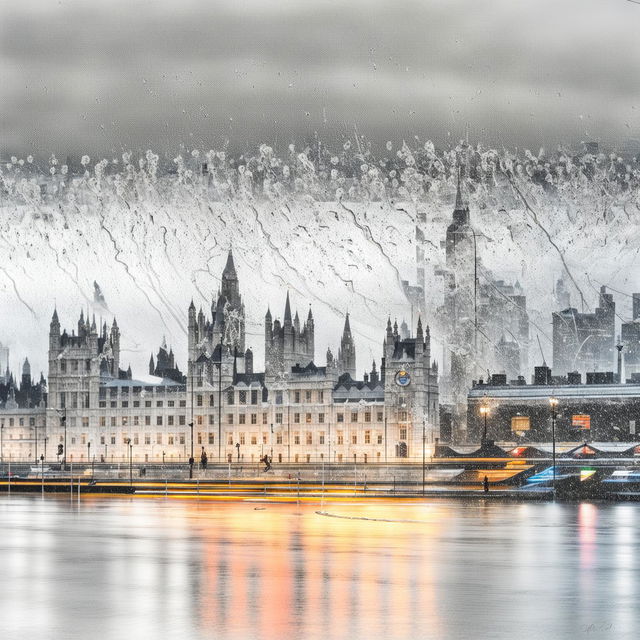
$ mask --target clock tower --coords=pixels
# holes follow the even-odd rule
[[[439,437],[439,401],[437,364],[431,361],[430,334],[429,327],[424,331],[419,317],[415,337],[404,338],[399,334],[397,322],[392,326],[389,318],[383,347],[384,351],[383,373],[384,379],[388,456],[393,457],[407,457],[416,458],[422,455],[423,434],[427,448],[433,449],[435,438]]]

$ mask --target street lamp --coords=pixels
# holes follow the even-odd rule
[[[194,478],[193,477],[194,456],[193,445],[194,447],[193,438],[193,431],[194,423],[190,422],[188,426],[190,427],[191,448],[191,452],[189,460],[189,465],[190,469],[189,474],[190,479]]]
[[[126,442],[129,446],[129,461],[130,481],[130,486],[132,486],[132,443],[131,438],[127,438]]]
[[[484,417],[484,421],[483,434],[481,442],[481,446],[485,445],[487,438],[487,417],[489,413],[489,408],[486,404],[481,406],[479,410],[480,414]]]
[[[422,489],[423,497],[425,494],[425,454],[426,432],[426,417],[423,417],[422,450]]]
[[[67,412],[65,406],[63,414],[60,416],[60,420],[64,428],[64,442],[62,454],[63,456],[62,462],[62,466],[63,470],[66,470],[66,464],[67,442]],[[60,415],[60,410],[58,410],[58,415]]]
[[[555,433],[557,414],[557,410],[558,400],[554,397],[550,397],[549,402],[551,407],[552,427],[552,459],[553,469],[552,467],[553,475],[553,496],[555,500],[556,482],[556,442]]]

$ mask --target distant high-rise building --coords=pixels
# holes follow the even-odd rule
[[[628,322],[623,322],[621,326],[621,343],[623,347],[622,355],[624,363],[624,372],[626,377],[640,373],[640,293],[633,293],[632,300],[632,320]]]
[[[606,292],[604,285],[600,290],[598,306],[593,313],[581,313],[571,307],[553,313],[553,368],[556,375],[565,375],[569,372],[577,371],[581,373],[612,370],[615,359],[615,305],[612,295]]]

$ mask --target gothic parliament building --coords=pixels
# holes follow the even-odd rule
[[[383,463],[422,458],[424,440],[431,447],[439,435],[439,397],[437,364],[431,360],[430,331],[418,320],[414,337],[388,320],[382,343],[382,356],[360,380],[356,379],[356,350],[347,313],[337,355],[328,350],[324,367],[315,363],[315,325],[311,309],[303,324],[297,312],[293,314],[287,293],[282,321],[267,310],[264,321],[265,371],[255,371],[252,349],[246,345],[245,308],[231,250],[223,272],[221,286],[208,316],[191,303],[188,310],[188,357],[186,375],[178,369],[173,352],[164,342],[148,367],[154,383],[137,380],[120,366],[120,329],[116,321],[100,326],[81,313],[76,330],[62,331],[57,311],[53,313],[49,335],[48,379],[40,382],[43,391],[36,402],[5,401],[0,407],[2,460],[34,461],[44,455],[47,462],[123,462],[131,454],[135,463],[185,463],[190,456],[192,443],[196,460],[204,450],[211,463],[255,463],[266,454],[276,463]]]

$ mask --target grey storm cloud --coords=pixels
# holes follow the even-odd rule
[[[640,107],[638,80],[640,76],[640,5],[620,0],[424,0],[420,2],[243,1],[181,2],[112,0],[106,3],[35,0],[0,5],[1,110],[0,131],[3,151],[107,152],[127,148],[175,149],[177,145],[210,146],[227,139],[239,146],[295,141],[316,132],[330,137],[358,130],[373,139],[383,140],[418,135],[441,142],[461,136],[468,124],[475,138],[494,144],[546,144],[589,137],[617,144],[638,134]]]

